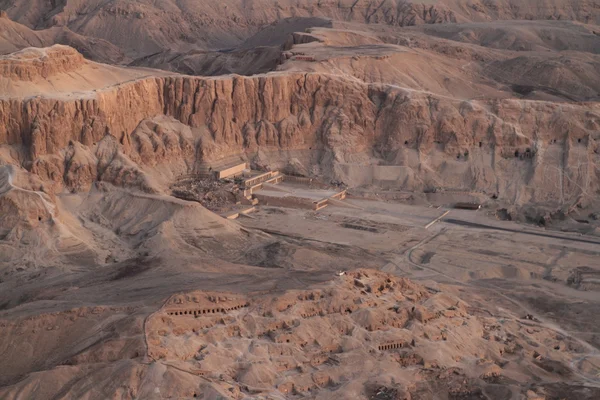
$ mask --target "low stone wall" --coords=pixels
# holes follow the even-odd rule
[[[347,192],[348,191],[344,190],[340,192],[333,195],[328,198],[325,198],[321,200],[313,202],[313,210],[315,210],[316,211],[326,207],[330,204],[330,200],[341,200],[345,199],[347,195]]]
[[[263,189],[263,184],[261,183],[258,184],[253,186],[246,189],[245,188],[243,193],[244,197],[247,197],[253,195],[254,193],[255,192],[260,190]]]
[[[275,175],[259,183],[257,183],[252,186],[245,185],[246,188],[243,193],[245,197],[253,195],[257,191],[263,189],[263,184],[266,183],[274,185],[280,183],[284,180],[284,176],[279,174],[275,171]],[[263,175],[259,176],[263,178]],[[247,182],[251,180],[245,181]],[[252,178],[255,179],[257,178]]]
[[[302,177],[287,175],[286,174],[285,179],[286,181],[291,182],[306,184],[308,185],[312,183],[313,182],[313,178]]]
[[[347,195],[347,191],[345,190],[342,191],[330,197],[332,199],[340,200],[344,200],[345,199]]]
[[[276,175],[276,176],[264,182],[265,183],[273,184],[277,184],[283,182],[284,180],[284,176],[282,175]]]
[[[246,215],[257,211],[256,206],[255,208],[254,206],[247,209],[240,211],[239,215]]]
[[[225,216],[226,220],[227,219],[233,220],[238,218],[239,216],[239,212],[233,212],[226,215]]]
[[[289,175],[285,175],[285,179],[283,179],[287,182],[303,184],[308,186],[312,188],[326,189],[330,188],[330,186],[321,182],[316,179],[307,177],[302,177]]]
[[[255,186],[258,184],[265,182],[279,175],[279,171],[271,171],[264,173],[252,178],[247,179],[244,181],[244,185],[247,189],[248,188]]]
[[[310,199],[292,196],[276,197],[261,195],[260,192],[254,195],[260,202],[260,204],[273,206],[280,207],[293,208],[310,209],[314,209],[314,203]]]
[[[324,199],[317,201],[313,202],[313,210],[317,211],[328,206],[328,199]]]

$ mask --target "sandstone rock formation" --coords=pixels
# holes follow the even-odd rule
[[[352,184],[370,184],[369,179],[352,173],[352,164],[376,169],[378,164],[395,165],[417,172],[417,179],[406,189],[419,190],[431,187],[485,191],[515,203],[588,204],[598,187],[598,108],[596,104],[568,104],[509,99],[463,101],[385,85],[363,83],[328,74],[278,73],[246,78],[236,76],[214,79],[183,77],[145,78],[121,84],[78,99],[53,99],[49,96],[26,99],[7,99],[0,101],[1,117],[0,140],[11,146],[27,146],[27,155],[18,161],[31,171],[58,188],[88,187],[96,178],[113,180],[107,170],[128,168],[132,171],[155,162],[154,157],[173,160],[183,156],[186,165],[178,173],[193,173],[195,164],[243,153],[251,160],[259,151],[276,154],[286,151],[315,151],[320,153],[320,174]],[[61,68],[75,68],[82,61],[71,51],[61,52],[51,51],[42,62],[6,59],[3,64],[8,74],[30,81],[37,74],[43,77]],[[148,139],[140,139],[141,122],[161,114],[174,118],[184,125],[169,133],[156,126]],[[284,167],[289,160],[284,156],[273,158],[272,167]]]

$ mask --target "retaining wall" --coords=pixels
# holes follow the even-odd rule
[[[278,197],[274,197],[262,195],[261,196],[260,192],[254,195],[259,200],[261,204],[266,205],[281,207],[292,208],[313,209],[313,203],[310,199],[292,196]]]
[[[221,170],[219,170],[215,171],[215,175],[217,179],[222,179],[237,175],[241,175],[242,174],[244,170],[248,168],[247,163],[243,163]]]
[[[248,188],[267,181],[279,175],[279,171],[271,171],[264,173],[255,177],[247,179],[244,181],[244,185],[247,189]]]

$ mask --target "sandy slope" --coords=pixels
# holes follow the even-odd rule
[[[570,21],[495,21],[484,23],[472,23],[440,25],[425,25],[409,29],[424,32],[430,35],[452,40],[480,45],[486,47],[519,51],[559,51],[568,50],[595,53],[600,52],[598,35],[594,33],[597,29],[595,25],[588,25]]]
[[[281,61],[281,49],[290,39],[290,35],[295,32],[301,32],[313,27],[331,26],[332,22],[328,19],[322,18],[292,18],[275,21],[233,48],[214,51],[206,51],[194,50],[183,52],[175,50],[165,50],[136,60],[130,65],[137,66],[144,66],[193,75],[221,75],[233,73],[244,75],[250,75],[268,72],[274,70]]]
[[[11,54],[0,56],[0,68],[2,72],[0,79],[0,97],[5,98],[44,96],[50,96],[58,98],[84,98],[92,96],[92,92],[112,87],[118,84],[150,76],[155,76],[160,73],[135,68],[127,69],[116,68],[110,65],[100,64],[85,60],[82,55],[69,46],[55,45],[51,47],[42,49],[31,47]]]
[[[7,15],[3,15],[0,19],[0,55],[9,54],[28,47],[46,47],[56,44],[68,45],[76,49],[87,58],[95,61],[115,64],[125,61],[125,56],[119,48],[105,40],[99,39],[88,38],[73,32],[68,27],[54,27],[42,30],[33,30],[23,25],[9,19]]]
[[[178,2],[172,1],[155,2],[146,0],[126,1],[95,0],[88,3],[70,0],[55,4],[40,0],[1,0],[0,6],[13,20],[32,28],[41,29],[56,26],[66,26],[74,32],[89,38],[103,39],[119,47],[129,56],[136,58],[166,50],[187,51],[192,49],[229,48],[239,44],[262,28],[282,18],[293,17],[312,17],[368,23],[382,23],[393,26],[406,26],[433,23],[523,19],[562,19],[593,23],[598,22],[599,14],[594,0],[527,0],[516,3],[508,0],[483,1],[479,0],[446,0],[437,2],[418,0],[387,0],[380,2],[365,0],[324,0],[317,3],[308,0],[296,1],[287,0],[278,2],[275,7],[270,0],[253,1],[251,5],[241,0],[230,0],[223,2],[189,1]]]

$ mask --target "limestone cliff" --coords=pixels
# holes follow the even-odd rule
[[[248,77],[235,76],[211,79],[178,76],[142,79],[99,92],[90,98],[67,100],[45,98],[0,100],[0,142],[13,146],[22,145],[29,151],[18,161],[44,180],[75,190],[87,187],[93,180],[102,179],[149,189],[152,185],[143,178],[142,168],[176,160],[181,161],[170,176],[193,172],[198,163],[217,160],[234,154],[244,154],[251,160],[258,154],[273,154],[270,163],[273,167],[286,167],[293,157],[281,151],[309,151],[317,154],[316,173],[352,184],[376,183],[364,179],[343,166],[350,165],[377,168],[382,165],[405,167],[414,172],[415,179],[405,182],[411,191],[431,187],[484,191],[502,196],[519,203],[529,201],[554,202],[578,201],[578,197],[593,197],[598,187],[600,108],[598,104],[562,104],[519,100],[461,101],[384,85],[365,84],[330,75],[290,73]],[[166,130],[160,127],[164,121],[148,122],[161,114],[179,121]],[[402,178],[395,185],[403,186]]]

